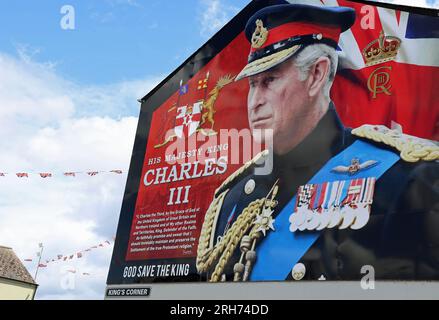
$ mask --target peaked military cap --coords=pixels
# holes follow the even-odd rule
[[[260,10],[253,15],[246,24],[245,31],[246,37],[251,44],[251,49],[248,59],[248,63],[235,80],[237,80],[266,71],[276,66],[299,52],[300,50],[308,45],[316,43],[323,43],[335,48],[337,48],[339,38],[341,33],[349,29],[353,24],[355,20],[355,11],[347,7],[330,7],[299,4],[281,4],[267,7]]]

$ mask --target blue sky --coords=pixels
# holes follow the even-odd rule
[[[1,1],[0,6],[0,50],[14,55],[18,46],[27,46],[29,52],[38,52],[34,57],[36,61],[51,61],[55,63],[58,71],[61,75],[84,84],[107,84],[128,79],[139,78],[149,75],[166,74],[178,67],[192,52],[200,47],[211,35],[217,19],[224,19],[233,15],[247,4],[249,0],[235,0],[221,1],[221,6],[212,15],[211,28],[207,27],[203,17],[208,11],[208,1],[194,0],[177,1],[141,0],[90,0],[84,1],[76,0],[68,1],[62,0],[40,1],[18,0],[14,1]],[[67,3],[75,8],[76,30],[63,30],[60,26],[61,15],[60,8]]]

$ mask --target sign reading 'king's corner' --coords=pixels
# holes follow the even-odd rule
[[[108,280],[109,285],[154,282],[320,280],[354,280],[362,278],[364,265],[373,268],[376,279],[403,280],[439,280],[437,231],[439,164],[439,104],[435,95],[439,90],[439,41],[431,29],[439,31],[438,18],[346,1],[316,1],[311,4],[292,4],[279,0],[260,0],[252,2],[178,69],[143,99],[134,148]]]

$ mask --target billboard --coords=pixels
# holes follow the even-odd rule
[[[219,32],[143,99],[132,157],[107,284],[112,285],[169,282],[222,282],[305,280],[355,280],[371,269],[377,279],[400,280],[439,280],[438,229],[439,193],[438,189],[439,89],[439,18],[344,0],[310,2],[306,5],[275,0],[254,0]]]

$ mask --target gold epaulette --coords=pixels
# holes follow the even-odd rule
[[[215,193],[215,197],[217,197],[220,191],[224,190],[226,188],[239,176],[246,170],[257,163],[259,161],[264,158],[269,154],[269,150],[264,150],[256,155],[255,157],[247,162],[241,167],[234,172],[227,178],[223,182],[216,190]]]
[[[400,131],[390,129],[381,125],[370,125],[366,124],[352,130],[353,135],[366,139],[372,140],[379,143],[382,143],[399,151],[401,159],[408,162],[417,162],[421,160],[426,161],[434,161],[439,159],[439,146],[436,142],[401,133]]]

